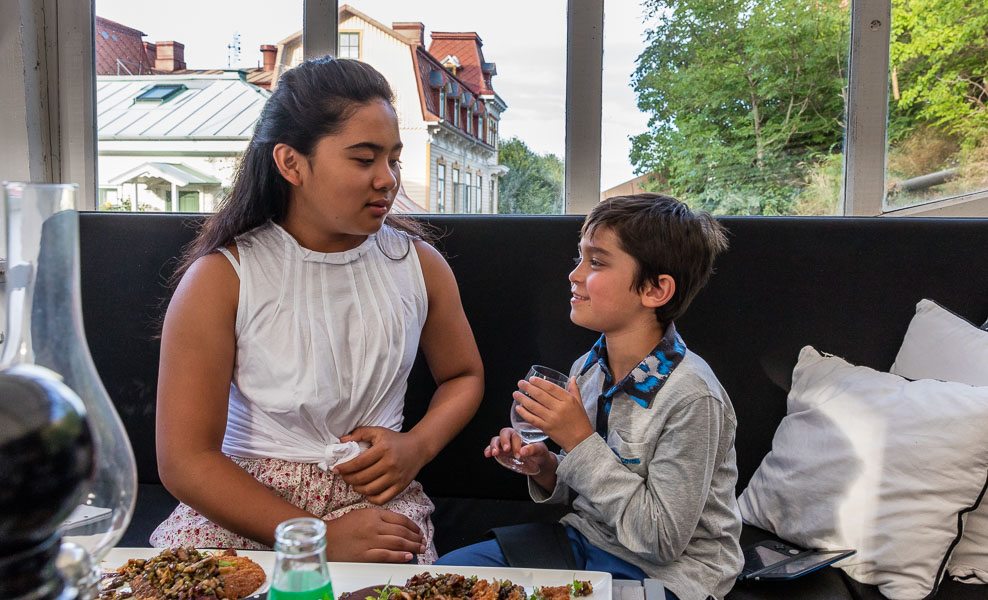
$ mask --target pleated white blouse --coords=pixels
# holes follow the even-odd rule
[[[429,308],[421,266],[411,236],[386,226],[352,250],[326,254],[305,249],[279,225],[270,222],[236,238],[240,263],[224,249],[240,278],[239,300],[236,321],[236,356],[229,397],[228,419],[222,451],[230,455],[252,458],[275,458],[318,465],[326,471],[361,452],[356,443],[339,444],[339,439],[359,426],[380,426],[400,431],[406,384]]]

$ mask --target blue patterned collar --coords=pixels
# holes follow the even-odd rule
[[[685,356],[686,345],[678,334],[674,324],[669,322],[663,337],[655,348],[627,375],[614,385],[612,375],[607,365],[606,337],[602,335],[595,344],[580,372],[581,377],[595,364],[599,364],[605,375],[604,391],[603,395],[608,401],[619,391],[624,392],[643,408],[649,408],[652,401],[671,373],[680,363]]]

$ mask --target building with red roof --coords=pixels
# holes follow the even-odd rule
[[[431,45],[426,49],[422,22],[395,22],[389,27],[348,5],[341,5],[339,12],[339,56],[358,59],[370,63],[386,77],[396,94],[396,106],[404,149],[402,154],[403,202],[402,210],[436,213],[497,213],[498,178],[508,169],[497,163],[498,122],[507,105],[493,89],[491,80],[496,73],[496,64],[484,61],[481,36],[474,32],[431,32]],[[300,31],[279,42],[276,65],[290,67],[302,62],[301,35]]]
[[[213,212],[232,184],[234,174],[268,96],[274,73],[275,45],[262,46],[263,66],[252,69],[188,69],[182,43],[175,41],[144,42],[142,31],[96,16],[95,27],[97,130],[97,166],[100,209],[196,212]]]
[[[95,52],[97,76],[140,76],[144,75],[223,74],[225,69],[188,69],[185,61],[184,44],[174,41],[147,42],[142,39],[146,34],[138,30],[96,15],[95,20]],[[270,90],[274,78],[276,45],[261,45],[260,51],[262,58],[260,67],[241,69],[245,82]]]
[[[150,53],[143,40],[144,32],[98,16],[95,19],[95,58],[97,75],[146,75],[151,73],[155,67],[154,45],[150,43]]]

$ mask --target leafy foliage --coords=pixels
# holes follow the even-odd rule
[[[499,163],[508,167],[509,171],[500,178],[499,187],[498,212],[504,214],[557,214],[563,211],[563,162],[553,154],[540,155],[531,151],[524,142],[515,137],[499,143]]]
[[[842,139],[849,12],[836,0],[644,0],[650,17],[658,17],[658,24],[647,33],[649,45],[639,57],[633,80],[640,109],[650,114],[648,131],[632,138],[631,160],[639,173],[662,172],[673,193],[702,208],[725,214],[787,214],[793,210],[796,194],[804,182],[806,166],[821,155],[840,151]]]
[[[983,3],[964,0],[893,0],[893,28],[889,62],[895,70],[901,97],[890,106],[894,125],[889,125],[900,137],[909,134],[918,126],[933,126],[943,133],[958,136],[964,148],[973,148],[988,137],[988,37],[988,14]]]
[[[631,159],[638,173],[659,173],[659,186],[699,207],[721,214],[833,214],[839,207],[849,28],[849,0],[642,0],[649,18],[658,23],[647,32],[648,46],[639,57],[633,80],[640,108],[650,115],[648,131],[632,137]],[[956,176],[940,192],[980,189],[988,140],[988,14],[982,3],[963,0],[894,0],[890,54],[893,84],[889,115],[889,173],[894,181],[956,167]]]

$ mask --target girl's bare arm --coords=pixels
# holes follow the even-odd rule
[[[431,460],[466,425],[476,412],[483,397],[484,385],[483,364],[471,329],[463,309],[456,280],[447,262],[435,248],[423,242],[416,243],[428,291],[429,305],[428,317],[421,338],[420,344],[438,387],[424,416],[409,432],[419,437],[423,449]]]

